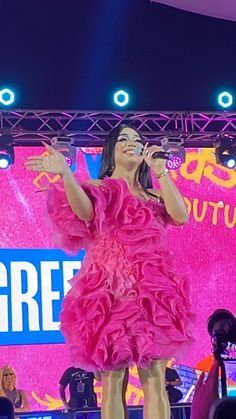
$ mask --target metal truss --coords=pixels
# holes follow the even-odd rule
[[[137,111],[118,112],[112,111],[89,111],[67,110],[2,110],[0,113],[0,144],[2,134],[12,134],[14,146],[40,146],[42,140],[46,141],[51,139],[56,136],[63,137],[68,137],[70,143],[76,146],[102,146],[104,140],[111,129],[121,123],[131,124],[138,129],[150,144],[160,144],[161,140],[166,137],[176,143],[183,141],[186,147],[213,147],[214,144],[221,135],[227,135],[231,138],[236,138],[236,113],[226,112],[187,112],[183,111],[177,112],[167,111],[159,112]]]

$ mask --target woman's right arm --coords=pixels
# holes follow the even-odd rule
[[[93,206],[89,198],[82,188],[77,182],[72,173],[69,167],[62,176],[65,191],[68,202],[72,210],[78,217],[80,219],[87,222],[92,220],[94,216],[94,211]]]
[[[48,156],[44,155],[32,156],[28,157],[25,163],[26,169],[41,172],[54,173],[60,175],[63,181],[66,195],[69,204],[72,210],[78,218],[84,221],[91,221],[94,216],[94,212],[92,203],[87,195],[82,188],[77,182],[67,164],[63,154],[56,150],[52,147],[44,143],[45,146],[48,152]]]

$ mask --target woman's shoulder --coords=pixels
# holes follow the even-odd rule
[[[16,388],[15,390],[17,393],[22,395],[22,394],[26,392],[26,391],[22,389]]]

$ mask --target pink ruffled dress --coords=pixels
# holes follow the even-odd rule
[[[92,201],[94,208],[94,219],[89,223],[82,222],[71,210],[61,185],[57,184],[49,194],[48,203],[49,215],[56,228],[57,242],[62,247],[74,253],[85,247],[86,253],[80,272],[72,279],[72,287],[64,299],[61,315],[61,330],[71,348],[73,364],[88,371],[111,370],[137,365],[142,368],[149,367],[153,359],[175,357],[185,351],[192,342],[191,325],[193,317],[190,309],[187,280],[184,276],[177,275],[172,266],[171,254],[168,250],[166,226],[170,220],[164,206],[156,200],[145,201],[132,195],[125,180],[105,178],[99,186],[84,184],[83,189]]]

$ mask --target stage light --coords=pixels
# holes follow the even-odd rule
[[[126,91],[122,90],[118,90],[120,91],[115,92],[114,97],[114,103],[120,107],[122,107],[126,106],[129,102],[129,95]]]
[[[3,153],[0,153],[0,169],[6,169],[8,168],[10,164],[10,160],[8,155],[4,155]]]
[[[15,99],[15,95],[13,91],[7,88],[3,88],[5,89],[0,90],[0,103],[1,103],[6,106],[12,105],[13,104]]]
[[[226,164],[228,168],[234,168],[236,165],[236,160],[234,158],[230,158],[228,159]]]
[[[52,147],[61,152],[64,156],[67,164],[74,173],[76,169],[76,148],[77,147],[73,146],[74,141],[72,137],[62,136],[60,137],[53,137],[51,141],[51,143]]]
[[[177,155],[173,155],[173,156],[169,161],[168,159],[166,165],[167,169],[174,170],[180,169],[179,168],[183,162],[181,158]]]
[[[229,92],[225,91],[218,95],[218,103],[221,107],[226,108],[230,107],[233,103],[233,96]]]
[[[10,165],[14,163],[15,159],[14,149],[13,145],[13,141],[12,136],[8,135],[4,135],[0,136],[0,169],[6,170]]]
[[[215,155],[216,161],[217,163],[226,167],[230,169],[234,169],[236,166],[236,139],[232,138],[227,137],[229,136],[224,136],[222,139],[221,137],[219,141],[215,146]]]
[[[161,141],[162,146],[165,152],[171,153],[171,158],[167,160],[166,167],[170,170],[175,170],[179,169],[181,165],[185,162],[186,158],[186,151],[184,145],[184,141],[182,138],[178,137],[164,137]]]

